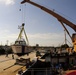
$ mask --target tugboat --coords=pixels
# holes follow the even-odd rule
[[[12,45],[12,47],[13,53],[19,55],[17,56],[21,56],[29,53],[32,51],[29,49],[29,44],[28,39],[26,33],[24,29],[24,24],[25,26],[24,22],[20,28],[20,32],[18,37],[16,41],[15,40],[15,44]],[[26,41],[25,40],[22,36],[23,30],[25,35]],[[26,42],[27,40],[27,44]]]

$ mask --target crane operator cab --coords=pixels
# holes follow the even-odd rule
[[[76,33],[75,33],[73,34],[72,35],[72,41],[74,46],[74,50],[76,53]]]

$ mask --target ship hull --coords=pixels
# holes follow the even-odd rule
[[[24,54],[29,54],[31,51],[28,46],[20,45],[13,45],[12,47],[13,53],[18,55],[19,56],[26,55]]]

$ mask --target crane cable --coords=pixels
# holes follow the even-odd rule
[[[25,24],[25,13],[26,15],[25,11],[26,9],[23,4],[21,8],[21,5],[19,11],[23,11],[21,12],[22,16],[22,23]],[[21,33],[19,35],[18,40],[21,34],[22,35],[23,30],[25,35],[25,36],[28,46],[29,44],[29,43],[26,33],[24,29],[24,26],[22,30],[21,28]],[[25,5],[26,7],[26,4]]]
[[[26,11],[25,13],[26,7],[24,7],[24,5],[22,5],[22,7],[21,5],[19,10],[21,13],[22,18],[21,16],[21,22],[24,23],[25,23],[25,17]],[[25,5],[26,6],[26,3]]]

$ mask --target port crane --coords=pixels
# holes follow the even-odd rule
[[[31,4],[35,6],[48,13],[57,19],[61,24],[66,31],[69,36],[71,39],[74,46],[74,51],[76,52],[76,25],[68,20],[57,13],[56,12],[45,7],[36,3],[29,0],[24,0],[20,3],[22,4],[26,3],[26,2]],[[67,25],[72,28],[75,32],[75,33],[72,34],[72,37],[69,32],[65,26],[66,25]],[[65,25],[64,26],[64,24],[65,24]]]
[[[22,33],[24,32],[27,42],[28,46],[29,44],[29,42],[25,31],[24,26],[25,25],[24,22],[20,28],[20,32],[18,38],[18,40],[22,38]]]

